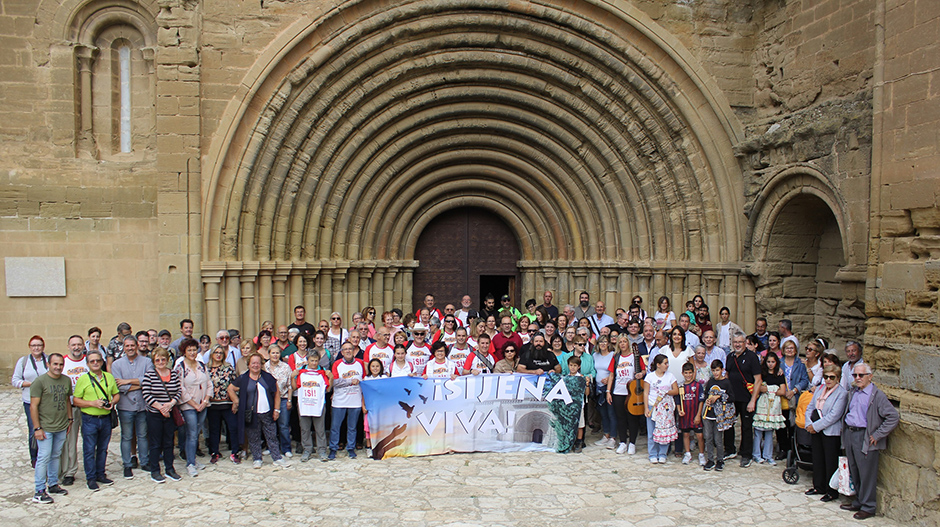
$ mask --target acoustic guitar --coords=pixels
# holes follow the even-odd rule
[[[637,416],[644,415],[644,397],[643,380],[632,379],[628,384],[628,396],[626,402],[626,408],[629,414]],[[640,357],[638,351],[638,345],[633,342],[632,348],[635,364],[634,374],[642,371]]]

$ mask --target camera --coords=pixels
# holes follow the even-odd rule
[[[103,407],[103,408],[108,409],[112,408],[111,407],[111,403],[109,401],[102,399]]]

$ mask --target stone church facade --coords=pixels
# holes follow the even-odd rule
[[[824,334],[840,349],[847,339],[861,339],[879,384],[901,408],[902,422],[882,463],[882,510],[891,517],[933,525],[940,519],[940,397],[938,331],[940,272],[940,143],[940,6],[932,0],[395,0],[389,1],[3,0],[0,21],[0,237],[7,268],[6,294],[0,296],[0,326],[9,338],[0,365],[9,368],[35,332],[63,351],[66,336],[100,324],[108,339],[117,323],[176,330],[180,318],[192,317],[203,333],[236,326],[251,334],[263,320],[288,321],[293,304],[313,306],[311,319],[367,307],[408,306],[427,277],[419,259],[422,233],[441,215],[463,208],[497,218],[518,244],[518,259],[511,271],[517,303],[549,288],[563,304],[583,289],[617,307],[639,293],[650,306],[663,293],[677,302],[701,292],[715,315],[722,305],[750,332],[755,317],[790,318],[799,337]],[[33,296],[30,274],[11,276],[12,258],[63,258],[64,296]],[[11,297],[12,285],[27,292]]]

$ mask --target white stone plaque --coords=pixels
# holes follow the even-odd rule
[[[57,297],[66,296],[65,262],[63,257],[5,257],[6,293],[8,297]]]

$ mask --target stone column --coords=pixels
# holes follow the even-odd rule
[[[672,310],[676,312],[676,303],[680,301],[674,298],[671,292],[666,289],[665,274],[661,272],[652,273],[651,280],[652,281],[651,288],[651,295],[656,297],[657,299],[662,296],[667,296],[671,303]],[[654,313],[658,308],[658,305],[653,310]]]
[[[301,272],[297,270],[292,270],[289,276],[287,285],[289,286],[288,295],[286,302],[286,306],[284,314],[285,318],[285,324],[289,324],[293,322],[293,308],[297,305],[304,304],[304,287],[303,276]]]
[[[358,301],[360,311],[371,305],[375,308],[375,304],[372,301],[371,280],[372,270],[363,268],[359,272],[359,287],[358,285],[359,303]],[[376,308],[377,314],[379,314],[378,310]]]
[[[347,283],[345,299],[346,309],[344,316],[344,321],[348,327],[351,324],[352,312],[361,311],[365,304],[359,304],[359,269],[350,268],[347,273],[346,283]]]
[[[79,148],[80,152],[86,154],[94,154],[93,129],[92,71],[93,65],[99,51],[97,47],[79,45],[74,48],[78,63],[80,94],[80,131],[78,135],[80,143]]]
[[[332,278],[332,302],[330,312],[334,311],[343,314],[345,309],[344,296],[344,288],[346,277],[346,268],[338,268],[333,271]],[[348,318],[344,316],[343,321],[345,325]]]
[[[274,321],[273,292],[273,275],[275,266],[275,262],[263,262],[259,273],[256,302],[258,306],[258,329],[260,332],[260,325],[263,321],[268,320]]]
[[[403,312],[407,313],[409,311],[408,307],[404,305],[403,295],[404,281],[404,270],[398,270],[394,275],[393,300],[393,306],[401,308]]]
[[[706,301],[710,308],[710,312],[713,322],[719,320],[718,313],[721,307],[725,305],[723,299],[720,294],[722,279],[722,275],[710,274],[705,275],[705,281],[707,292],[706,296]]]
[[[404,268],[402,271],[402,286],[401,290],[402,298],[401,306],[406,306],[407,308],[402,310],[407,313],[414,309],[415,306],[411,305],[411,303],[413,296],[413,278],[414,270],[411,268]]]
[[[330,303],[329,295],[331,290],[332,269],[320,269],[319,272],[311,272],[311,270],[307,270],[304,275],[305,304],[307,306],[308,320],[311,316],[317,320],[311,322],[315,327],[320,320],[327,317]]]
[[[739,289],[743,300],[743,318],[736,319],[736,323],[744,329],[748,334],[756,331],[754,326],[757,315],[756,301],[755,299],[756,289],[752,279],[748,276],[742,274],[739,278],[741,284]]]
[[[729,308],[733,320],[740,320],[743,315],[738,309],[739,304],[738,293],[738,278],[736,273],[734,274],[729,273],[724,275],[722,282],[724,287],[726,300],[724,305],[725,305]]]
[[[377,268],[373,274],[372,287],[371,291],[372,295],[372,301],[377,311],[376,322],[376,326],[379,326],[382,322],[380,320],[381,314],[385,311],[389,310],[389,306],[386,302],[385,297],[385,273],[383,269]]]
[[[238,271],[228,270],[225,274],[225,329],[241,329],[241,289]]]
[[[395,295],[395,288],[397,281],[397,270],[393,267],[389,267],[387,271],[384,273],[383,308],[385,311],[389,311],[395,307],[396,296],[400,301],[400,295]]]
[[[208,334],[214,339],[214,335],[221,327],[220,296],[220,284],[222,280],[222,273],[210,275],[204,275],[203,279],[206,310],[206,316],[203,331]]]
[[[280,325],[289,323],[292,319],[288,314],[289,309],[287,299],[287,285],[288,275],[282,271],[277,271],[272,278],[272,286],[273,307],[274,311],[272,320],[274,321],[275,329]]]
[[[256,312],[257,308],[255,294],[256,270],[248,270],[242,272],[240,277],[241,293],[241,316],[240,325],[234,326],[243,334],[243,338],[249,338],[253,335],[257,334]]]

